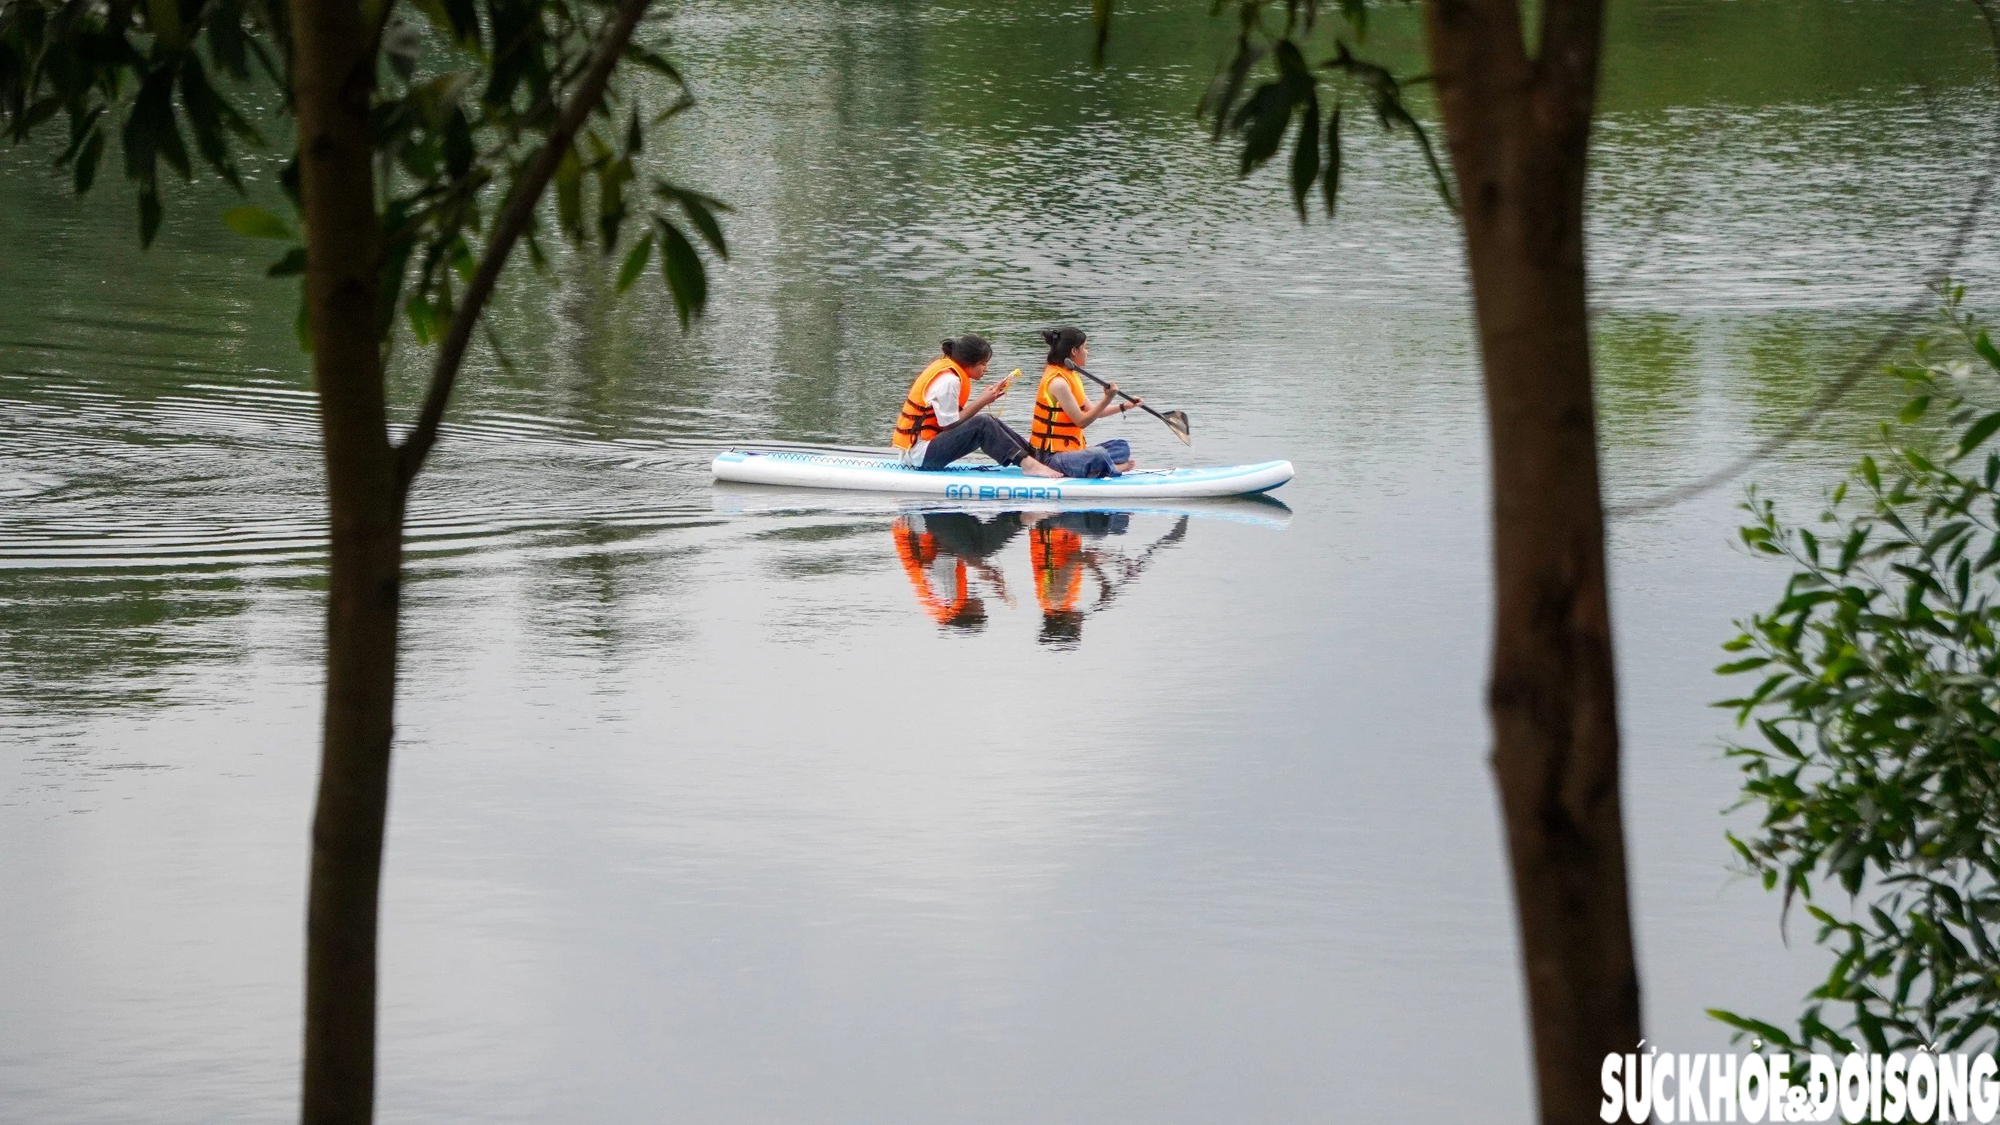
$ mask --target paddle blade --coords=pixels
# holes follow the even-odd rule
[[[1169,428],[1182,443],[1191,446],[1190,424],[1187,416],[1183,411],[1177,410],[1164,412],[1162,417]]]

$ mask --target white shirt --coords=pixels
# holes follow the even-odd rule
[[[959,399],[960,377],[955,370],[948,368],[933,380],[927,394],[927,402],[935,416],[940,429],[956,424],[960,418]],[[929,440],[920,440],[904,453],[904,463],[913,466],[921,465],[930,444]]]

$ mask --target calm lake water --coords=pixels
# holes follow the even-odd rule
[[[479,354],[413,505],[403,690],[385,892],[381,1120],[920,1122],[1527,1121],[1530,1107],[1520,990],[1481,703],[1488,609],[1483,425],[1455,236],[1406,139],[1354,128],[1341,221],[1298,226],[1274,172],[1240,183],[1188,114],[1223,47],[1202,5],[1123,4],[1109,69],[1088,70],[1085,4],[688,4],[670,26],[704,100],[655,155],[738,208],[711,316],[685,337],[655,285],[615,300],[595,255],[557,257],[558,289],[517,277],[495,315],[513,367]],[[21,1122],[271,1121],[294,1112],[307,822],[314,782],[324,525],[311,396],[290,332],[295,288],[259,276],[270,251],[220,227],[221,193],[177,192],[160,246],[137,253],[121,184],[78,206],[30,146],[0,160],[0,1112]],[[1971,4],[1636,0],[1615,6],[1593,201],[1593,261],[1608,484],[1620,504],[1696,479],[1782,427],[1922,294],[2000,122]],[[1785,1019],[1825,965],[1796,925],[1786,954],[1773,900],[1728,873],[1717,644],[1784,581],[1730,546],[1741,482],[1616,523],[1612,535],[1631,850],[1648,1036],[1674,1050],[1724,1049],[1714,1005]],[[1140,415],[1104,425],[1151,464],[1293,459],[1282,499],[1094,517],[909,511],[888,500],[711,487],[707,459],[732,441],[880,445],[906,381],[948,332],[989,334],[1001,369],[1035,362],[1033,330],[1064,321],[1092,333],[1094,367],[1195,420],[1192,452]],[[1893,394],[1872,379],[1753,478],[1801,506],[1829,489]],[[1979,307],[2000,305],[1999,242],[1982,228],[1960,266]],[[1073,572],[1038,571],[1035,541],[1061,531],[1082,554]],[[980,608],[944,625],[925,596],[955,590],[960,565]],[[1378,30],[1383,51],[1410,57],[1415,25],[1393,12]],[[945,553],[905,560],[919,529]]]

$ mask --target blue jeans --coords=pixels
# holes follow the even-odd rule
[[[1129,444],[1123,439],[1110,439],[1102,443],[1083,449],[1066,452],[1038,454],[1036,459],[1068,478],[1090,478],[1113,477],[1121,475],[1116,466],[1132,459]]]
[[[995,416],[983,413],[964,420],[940,433],[930,441],[920,468],[926,470],[940,469],[976,450],[984,453],[1001,465],[1014,465],[1031,452],[1026,440]]]

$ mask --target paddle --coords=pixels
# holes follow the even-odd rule
[[[1148,413],[1161,420],[1183,444],[1191,446],[1190,424],[1186,414],[1178,410],[1169,411],[1164,414],[1141,402],[1133,396],[1121,390],[1117,392],[1120,397],[1139,406]],[[1110,388],[1110,383],[1071,362],[1069,368],[1096,382],[1100,387]]]

